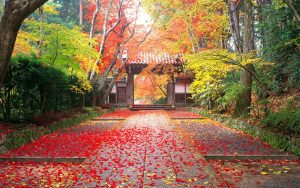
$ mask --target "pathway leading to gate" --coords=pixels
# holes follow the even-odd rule
[[[0,162],[0,187],[7,186],[35,186],[44,187],[48,185],[54,187],[66,186],[73,187],[214,187],[273,187],[300,187],[300,160],[290,160],[296,157],[275,149],[260,140],[228,128],[216,122],[185,111],[145,111],[133,112],[124,110],[112,113],[74,127],[45,136],[31,143],[2,155],[1,159],[13,160],[17,162]],[[226,159],[237,159],[231,161]]]

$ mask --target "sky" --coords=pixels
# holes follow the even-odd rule
[[[146,25],[146,26],[151,24],[151,18],[146,12],[143,8],[144,7],[141,7],[139,12],[138,15],[137,24],[140,25]]]

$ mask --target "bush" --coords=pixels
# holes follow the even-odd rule
[[[299,134],[300,132],[300,108],[292,111],[285,109],[275,113],[273,113],[264,119],[263,118],[262,123],[268,127],[284,133],[294,133]]]

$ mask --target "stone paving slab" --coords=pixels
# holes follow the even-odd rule
[[[299,157],[294,155],[231,155],[233,156],[225,155],[204,155],[204,157],[208,160],[299,160]]]
[[[285,188],[289,187],[296,188],[300,187],[300,161],[274,160],[276,161],[268,160],[247,160],[225,161],[221,160],[217,161],[213,160],[213,161],[209,160],[210,163],[214,169],[222,178],[225,182],[227,187],[242,187],[251,188],[274,187]]]
[[[176,127],[183,137],[190,140],[193,145],[193,147],[197,147],[204,155],[216,155],[225,156],[246,155],[250,156],[253,155],[257,156],[282,155],[289,155],[289,154],[278,150],[272,147],[266,143],[258,139],[251,136],[235,130],[226,127],[216,122],[206,119],[202,120],[196,121],[177,121],[173,122]]]

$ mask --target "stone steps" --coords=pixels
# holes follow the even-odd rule
[[[160,104],[148,105],[140,104],[142,105],[138,104],[140,105],[132,105],[130,109],[134,111],[143,110],[173,110],[175,109],[172,105],[164,104]]]

